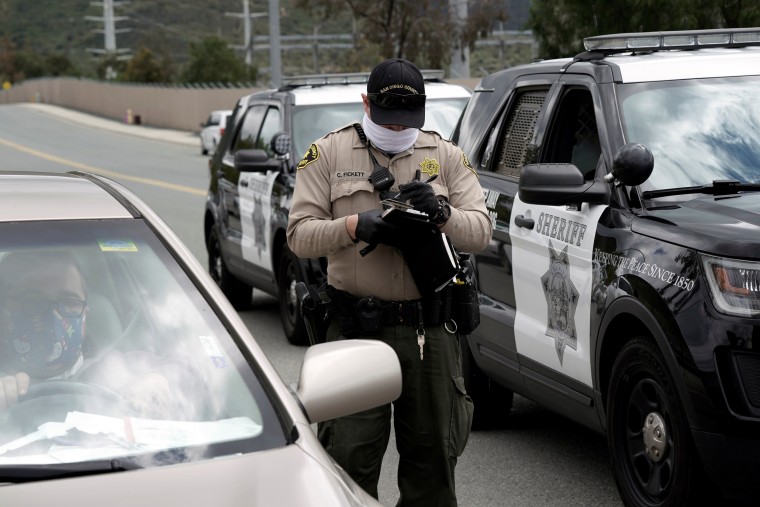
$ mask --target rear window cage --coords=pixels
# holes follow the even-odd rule
[[[510,114],[503,132],[503,136],[499,143],[495,172],[504,175],[518,177],[522,168],[527,161],[530,150],[530,142],[533,137],[539,115],[544,105],[548,90],[532,90],[521,93],[517,99],[515,105]]]

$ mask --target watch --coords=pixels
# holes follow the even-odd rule
[[[446,200],[440,199],[439,201],[438,210],[434,217],[430,221],[437,225],[442,225],[446,223],[451,215],[451,209],[449,204]]]

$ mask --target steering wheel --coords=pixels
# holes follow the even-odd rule
[[[117,402],[122,402],[126,400],[123,396],[109,388],[96,384],[69,381],[65,380],[49,380],[31,384],[26,395],[19,400],[19,404],[31,399],[50,396],[69,395],[74,395],[92,397],[96,397]]]

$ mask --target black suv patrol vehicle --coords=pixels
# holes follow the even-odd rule
[[[473,256],[480,298],[481,324],[469,338],[465,353],[469,390],[475,400],[477,425],[486,426],[506,417],[515,391],[606,435],[617,485],[625,505],[702,505],[704,491],[717,488],[727,497],[757,496],[760,485],[760,28],[745,29],[621,34],[584,39],[585,51],[573,58],[537,62],[504,70],[482,79],[452,136],[478,170],[493,223],[493,238],[486,250]]]
[[[369,73],[287,77],[282,87],[246,95],[237,102],[218,147],[209,162],[210,184],[206,202],[204,229],[210,272],[232,304],[240,310],[250,305],[254,287],[278,298],[285,336],[293,344],[308,344],[308,338],[298,308],[295,286],[298,281],[320,285],[325,277],[325,259],[298,259],[287,248],[285,233],[296,174],[296,165],[313,141],[333,130],[354,122],[361,122],[363,115],[361,93],[365,93]],[[450,135],[472,92],[464,87],[443,82],[441,71],[422,71],[426,81],[427,104],[425,129],[435,130],[445,137]]]

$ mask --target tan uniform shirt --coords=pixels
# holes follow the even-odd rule
[[[373,209],[382,209],[379,194],[368,180],[373,168],[370,158],[355,129],[350,125],[330,133],[313,144],[298,166],[294,196],[292,201],[287,232],[288,246],[298,256],[304,258],[328,257],[328,283],[357,297],[373,296],[386,301],[414,300],[421,297],[400,251],[393,247],[382,244],[362,258],[359,251],[367,245],[363,242],[354,243],[346,230],[346,216]],[[421,131],[413,147],[390,158],[373,148],[373,153],[380,164],[389,168],[395,179],[391,192],[397,192],[399,185],[413,180],[416,170],[422,170],[421,181],[437,173],[438,177],[431,184],[438,196],[446,198],[451,206],[451,217],[441,229],[459,251],[474,253],[484,249],[491,237],[491,222],[486,209],[483,192],[475,172],[461,149],[433,132]]]

